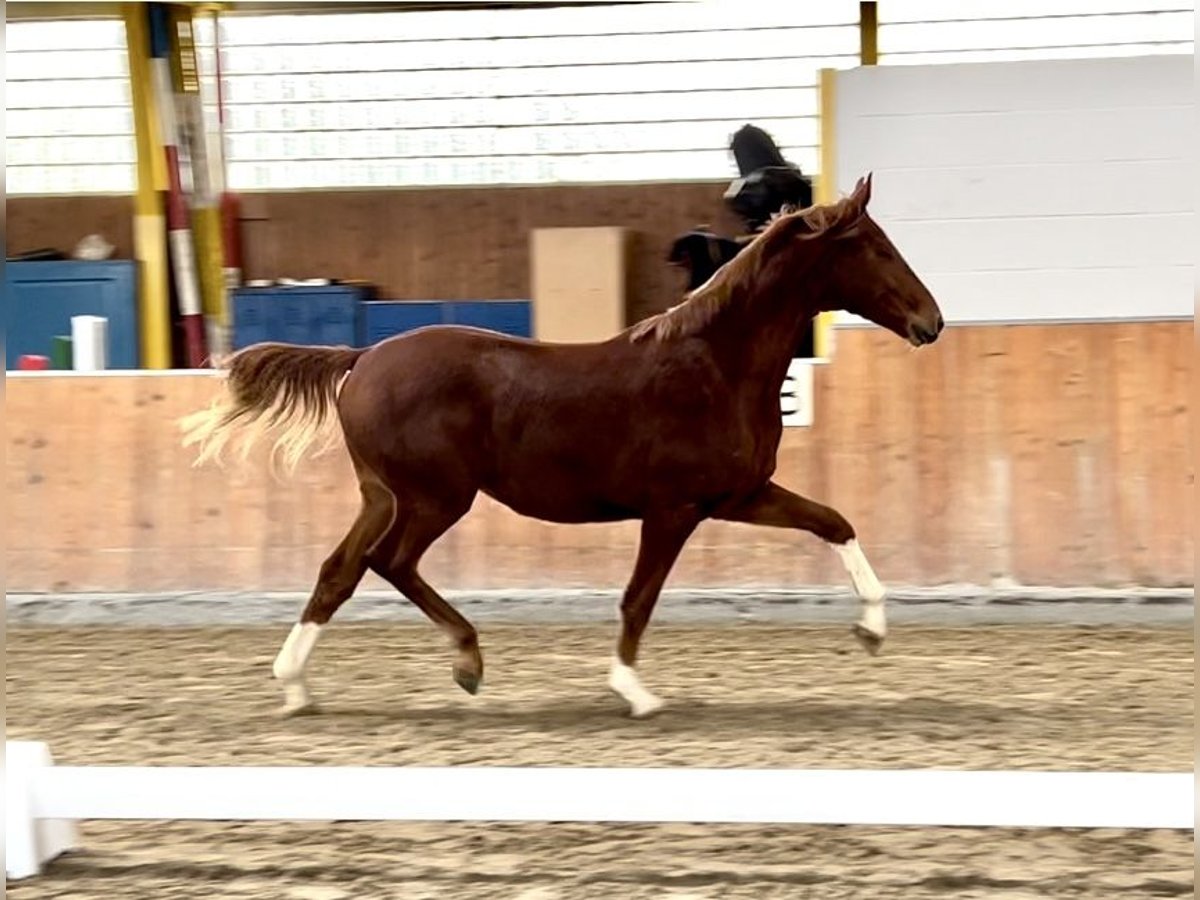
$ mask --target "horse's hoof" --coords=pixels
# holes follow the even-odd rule
[[[456,668],[453,672],[454,681],[465,691],[472,696],[476,695],[479,691],[482,680],[481,675],[464,670]]]
[[[884,640],[883,636],[879,635],[860,624],[855,624],[851,630],[854,636],[869,655],[874,656],[878,655],[882,646]]]
[[[651,717],[661,710],[665,705],[664,701],[657,697],[652,696],[631,704],[629,715],[635,719],[642,719]]]
[[[623,664],[618,661],[614,661],[608,680],[608,687],[629,705],[629,715],[633,718],[646,718],[660,710],[664,704],[662,700],[643,686],[632,667]]]
[[[279,708],[278,712],[278,716],[283,719],[288,719],[309,716],[313,716],[319,714],[321,710],[316,703],[311,701],[306,703],[296,705],[286,704]]]

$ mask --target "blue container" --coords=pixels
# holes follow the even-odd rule
[[[363,304],[364,338],[365,344],[369,346],[399,334],[431,325],[445,324],[444,303],[435,301],[375,301]]]
[[[528,338],[532,336],[532,310],[530,301],[456,301],[447,303],[447,323],[464,325],[487,329],[510,335]]]
[[[137,263],[131,260],[71,261],[8,262],[5,266],[4,286],[6,369],[16,370],[20,356],[29,354],[50,356],[52,338],[57,335],[71,335],[71,316],[80,315],[104,316],[108,321],[108,367],[112,369],[137,369],[140,363],[137,298]]]
[[[345,346],[364,346],[362,306],[374,295],[374,288],[358,285],[317,286],[238,288],[233,293],[233,345],[236,350],[261,342],[277,342],[306,345]]]
[[[364,339],[368,346],[394,336],[431,325],[454,324],[482,328],[520,337],[532,337],[532,311],[530,301],[519,300],[515,301],[377,301],[364,303]]]

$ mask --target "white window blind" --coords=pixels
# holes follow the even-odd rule
[[[6,188],[8,195],[35,194],[129,193],[135,189],[135,146],[123,22],[119,20],[10,22],[6,26]]]
[[[817,4],[670,3],[615,7],[226,18],[221,32],[227,108],[229,181],[236,189],[719,179],[737,174],[727,148],[731,133],[749,120],[769,129],[789,157],[811,172],[817,165],[817,73],[821,67],[853,65],[857,52],[857,2]]]
[[[731,133],[747,121],[763,126],[807,173],[817,174],[817,74],[820,68],[857,65],[857,2],[755,4],[712,1],[550,9],[233,16],[221,19],[230,186],[239,190],[723,179],[735,173],[727,146]],[[8,23],[6,42],[8,194],[131,192],[134,187],[134,145],[122,22],[118,20]],[[1157,0],[880,0],[880,63],[893,64],[1193,52],[1193,7]],[[213,43],[210,19],[200,17],[196,37],[207,106],[212,110]]]
[[[970,0],[882,0],[879,4],[879,63],[884,64],[926,64],[1037,59],[1056,59],[1194,53],[1194,3],[1153,0]]]

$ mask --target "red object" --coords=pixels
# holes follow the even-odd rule
[[[23,371],[36,371],[49,370],[50,366],[50,360],[47,356],[39,355],[21,355],[18,361],[18,370]]]
[[[168,187],[166,201],[166,215],[168,231],[187,230],[190,226],[187,201],[183,190],[180,167],[179,150],[174,146],[168,145],[164,147],[167,161]]]
[[[205,368],[209,366],[209,357],[206,347],[206,338],[203,315],[185,315],[181,317],[185,340],[185,351],[188,368]]]
[[[237,271],[239,284],[242,267],[241,214],[240,196],[226,190],[220,196],[220,216],[222,228],[224,269]]]

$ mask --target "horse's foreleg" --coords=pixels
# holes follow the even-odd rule
[[[293,627],[274,661],[273,674],[281,682],[285,698],[283,715],[294,715],[313,710],[314,706],[305,678],[307,664],[321,631],[341,605],[350,598],[366,571],[366,555],[374,543],[386,532],[392,517],[391,495],[377,485],[365,484],[363,488],[363,504],[358,517],[345,537],[331,555],[322,564],[316,585],[297,623]]]
[[[647,716],[660,709],[664,702],[643,686],[634,669],[641,638],[648,624],[664,583],[681,550],[699,521],[698,516],[689,513],[667,517],[659,516],[649,517],[643,520],[637,561],[620,606],[621,624],[616,656],[612,663],[608,686],[629,703],[633,717]]]
[[[772,482],[752,498],[733,508],[721,511],[715,518],[744,523],[805,530],[817,535],[831,545],[841,560],[862,603],[862,617],[853,630],[856,637],[868,652],[873,655],[878,652],[886,635],[885,591],[859,546],[854,529],[846,519],[835,510],[789,491]]]

